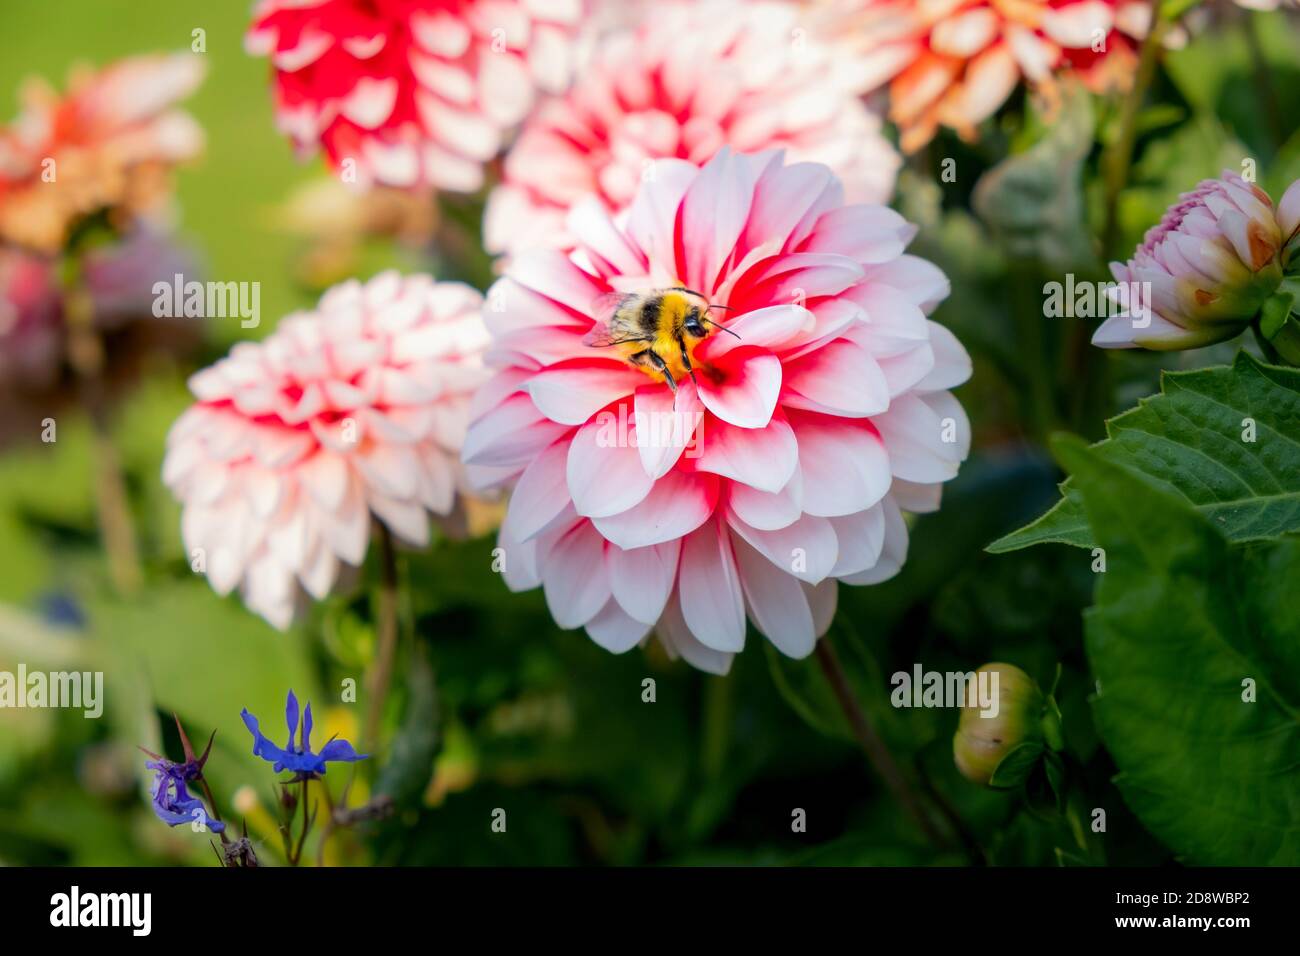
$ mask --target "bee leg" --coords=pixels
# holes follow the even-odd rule
[[[652,350],[648,349],[644,351],[649,361],[663,376],[670,389],[674,396],[674,403],[677,392],[677,385],[664,359]]]
[[[677,343],[680,349],[682,361],[693,383],[698,387],[698,382],[695,371],[691,364],[689,354],[684,342],[681,338],[677,338]]]

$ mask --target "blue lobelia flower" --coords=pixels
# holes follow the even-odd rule
[[[187,787],[187,781],[196,779],[201,769],[192,761],[182,764],[161,757],[145,763],[146,768],[155,771],[155,777],[151,789],[153,811],[162,821],[172,827],[200,820],[211,831],[220,833],[226,828],[223,822],[209,817],[206,806],[201,799],[190,794]]]
[[[288,742],[285,748],[278,747],[261,733],[258,719],[245,708],[240,715],[254,738],[253,754],[273,764],[274,772],[289,770],[301,777],[325,774],[327,762],[336,761],[350,762],[368,758],[366,754],[357,754],[351,744],[345,740],[331,738],[318,753],[311,753],[310,738],[313,724],[310,702],[303,712],[300,744],[295,743],[299,720],[299,708],[296,696],[290,689],[286,704],[286,722],[289,732]]]

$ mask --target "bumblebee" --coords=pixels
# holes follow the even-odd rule
[[[593,347],[615,347],[629,363],[664,381],[675,395],[680,380],[687,375],[696,382],[695,369],[691,362],[691,349],[716,329],[737,335],[712,319],[710,311],[727,307],[710,304],[702,294],[683,287],[672,287],[635,293],[609,293],[598,298],[592,307],[596,323],[583,339],[585,345]]]

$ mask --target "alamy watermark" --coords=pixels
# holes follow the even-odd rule
[[[982,717],[993,718],[998,715],[1000,705],[999,690],[999,675],[997,671],[942,672],[924,670],[918,662],[912,672],[898,671],[891,676],[890,683],[894,688],[890,696],[891,704],[897,708],[923,707],[930,708],[978,708]]]
[[[1146,282],[1076,281],[1074,273],[1067,273],[1064,283],[1055,281],[1044,283],[1044,315],[1049,318],[1108,318],[1116,316],[1131,316],[1134,329],[1150,327],[1152,314],[1152,283]]]
[[[57,671],[50,672],[28,671],[25,664],[19,664],[17,672],[0,671],[0,708],[59,708],[82,709],[86,718],[97,719],[103,714],[103,672]]]
[[[152,312],[158,318],[240,318],[241,328],[256,328],[260,323],[260,282],[226,282],[187,280],[178,272],[171,282],[163,280],[154,283],[152,290],[155,297]]]
[[[697,458],[701,456],[704,427],[704,414],[702,410],[690,413],[634,410],[629,414],[628,404],[618,405],[618,414],[608,410],[600,412],[595,419],[599,429],[596,435],[596,445],[603,448],[614,447],[680,448],[685,458]]]

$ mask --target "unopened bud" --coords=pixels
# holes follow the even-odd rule
[[[1004,663],[988,663],[976,671],[977,681],[986,680],[998,697],[996,707],[982,707],[972,700],[962,707],[957,731],[953,738],[954,757],[957,768],[968,780],[983,785],[989,785],[999,765],[1015,749],[1025,744],[1035,745],[1036,749],[1029,756],[1034,759],[1046,747],[1061,749],[1059,722],[1052,707],[1033,679],[1020,668]]]

